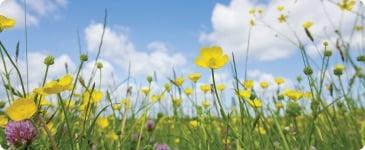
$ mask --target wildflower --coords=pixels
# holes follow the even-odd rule
[[[260,83],[260,87],[264,89],[268,88],[269,84],[268,82],[264,81]]]
[[[81,54],[80,57],[80,61],[83,62],[88,61],[88,56],[85,54]]]
[[[244,91],[239,91],[238,95],[239,95],[240,98],[245,99],[249,99],[251,96],[251,92],[248,90],[242,90]]]
[[[202,102],[202,106],[206,109],[210,107],[210,102],[207,100],[205,100]]]
[[[274,79],[277,85],[280,85],[284,83],[285,82],[284,78],[280,77],[278,77]]]
[[[147,96],[149,94],[150,90],[150,88],[148,87],[145,87],[141,88],[141,91]]]
[[[169,83],[165,83],[167,84],[164,84],[164,87],[167,92],[169,92],[171,89],[171,85]]]
[[[47,127],[50,131],[53,136],[55,134],[57,129],[56,128],[52,122],[48,122],[50,123],[47,123]]]
[[[225,85],[223,84],[218,84],[217,86],[217,90],[222,92],[223,91],[225,90]]]
[[[203,68],[218,69],[223,67],[228,61],[228,55],[224,54],[222,48],[218,46],[214,46],[212,47],[205,47],[201,49],[200,54],[196,59],[195,62],[197,65]]]
[[[8,123],[8,118],[4,115],[0,115],[0,127],[4,128]]]
[[[256,9],[254,8],[250,8],[249,10],[249,14],[252,15],[254,15],[256,11]]]
[[[155,144],[154,146],[154,150],[170,150],[170,147],[166,144]]]
[[[190,121],[190,126],[194,128],[195,128],[199,126],[199,122],[197,120],[194,120]]]
[[[342,0],[341,2],[337,4],[340,8],[341,10],[346,11],[352,11],[352,10],[356,3],[356,0]]]
[[[254,85],[254,81],[252,80],[246,80],[246,82],[245,80],[243,84],[246,89],[252,89]]]
[[[118,139],[118,135],[114,132],[113,131],[109,131],[106,135],[107,138],[113,141],[114,141]]]
[[[207,84],[206,85],[202,85],[200,86],[200,90],[204,93],[206,93],[210,91],[211,90],[211,86]]]
[[[153,102],[157,102],[159,101],[163,98],[163,94],[155,94],[151,96],[152,103]]]
[[[9,122],[5,129],[5,133],[7,142],[11,145],[20,145],[18,144],[26,145],[30,144],[34,139],[37,135],[37,130],[34,126],[32,122],[29,120],[25,120],[23,121],[13,121]]]
[[[280,23],[285,23],[287,21],[287,17],[289,16],[282,14],[278,17],[279,24]]]
[[[278,110],[283,108],[284,107],[283,103],[279,101],[280,102],[276,102],[275,105],[275,106]]]
[[[127,99],[124,99],[120,102],[124,105],[125,109],[130,109],[132,107],[132,103],[130,99],[126,98]]]
[[[35,92],[39,94],[45,95],[52,94],[57,94],[67,90],[71,90],[73,86],[72,84],[73,80],[73,77],[69,74],[66,75],[57,80],[51,81],[47,83],[46,83],[44,87],[35,89]]]
[[[121,106],[121,104],[113,104],[112,107],[113,110],[120,110]]]
[[[14,101],[10,107],[9,107],[5,110],[6,114],[10,117],[11,120],[15,121],[19,121],[27,119],[30,119],[37,111],[37,107],[35,103],[32,99],[21,98],[19,99]]]
[[[0,32],[1,32],[6,29],[9,29],[15,26],[16,22],[14,19],[8,18],[2,15],[0,15]]]
[[[277,5],[277,10],[281,12],[282,11],[286,8],[285,7],[281,5],[279,5],[278,7]]]
[[[177,78],[176,78],[174,82],[176,85],[177,86],[182,86],[184,82],[184,78],[180,77],[179,77]]]
[[[330,57],[332,55],[332,51],[328,50],[325,50],[324,53],[325,58],[326,57]]]
[[[305,75],[309,76],[313,74],[313,72],[312,68],[308,66],[309,67],[305,67],[303,72],[304,72]]]
[[[306,29],[308,29],[313,26],[314,23],[310,21],[307,21],[303,23],[303,27]]]
[[[183,101],[179,98],[173,98],[173,100],[172,101],[174,106],[179,107],[181,106],[182,102]]]
[[[288,97],[290,99],[296,101],[302,98],[303,97],[303,93],[299,91],[290,89],[288,89],[284,91],[283,94],[283,95]]]
[[[109,126],[109,121],[107,117],[100,117],[102,118],[98,118],[96,122],[99,127],[103,129],[104,129]]]
[[[150,132],[154,130],[155,126],[155,122],[151,119],[149,119],[146,124],[147,131],[151,131]]]
[[[264,135],[266,134],[266,132],[265,128],[261,127],[257,127],[256,130],[259,134]]]
[[[180,142],[180,139],[178,138],[177,138],[173,141],[177,144],[181,143]]]
[[[339,76],[342,75],[343,71],[345,70],[345,66],[341,64],[337,64],[336,66],[335,64],[335,67],[333,71],[335,75]]]
[[[195,83],[201,78],[201,74],[199,73],[193,73],[189,75],[188,78],[194,83]]]
[[[362,26],[356,26],[354,27],[355,31],[362,31],[364,27]]]
[[[83,94],[83,97],[84,103],[88,103],[88,102],[90,99],[92,103],[98,103],[103,97],[103,92],[98,90],[94,90],[96,91],[92,91],[92,93],[91,93],[87,91]]]
[[[258,99],[253,99],[255,100],[249,100],[248,102],[251,107],[256,108],[261,108],[262,106],[262,101]]]
[[[192,94],[193,90],[192,88],[185,88],[184,93],[188,96],[190,96]]]

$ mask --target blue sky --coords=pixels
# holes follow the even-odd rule
[[[168,49],[168,56],[172,56],[177,52],[187,61],[177,66],[178,73],[181,67],[184,74],[193,71],[204,72],[208,71],[196,67],[192,62],[202,46],[217,44],[229,49],[227,53],[234,51],[234,46],[242,48],[247,44],[247,23],[250,18],[247,13],[250,7],[264,8],[268,10],[267,16],[274,15],[275,7],[281,3],[276,1],[259,3],[255,1],[245,0],[205,0],[197,1],[193,0],[175,1],[160,0],[154,1],[139,1],[129,0],[121,1],[105,0],[101,1],[93,0],[87,1],[53,0],[48,2],[41,0],[39,1],[54,7],[50,9],[43,8],[45,13],[40,13],[39,8],[30,6],[29,13],[37,19],[36,23],[30,23],[28,30],[29,50],[33,52],[58,56],[65,54],[77,64],[78,60],[78,49],[76,31],[79,29],[83,50],[92,56],[96,53],[90,52],[90,41],[87,40],[85,30],[91,26],[102,22],[104,14],[104,8],[108,8],[108,26],[112,32],[119,36],[126,36],[129,42],[133,43],[134,49],[138,54],[151,53],[147,46],[155,41],[162,42]],[[273,77],[278,76],[294,79],[296,75],[301,74],[302,66],[299,52],[295,47],[284,44],[285,40],[277,41],[275,34],[267,37],[268,31],[259,27],[253,30],[254,37],[251,57],[249,63],[249,70],[253,70],[260,74],[266,74]],[[21,40],[21,47],[24,48],[24,30],[19,15],[8,11],[4,7],[10,7],[10,3],[22,5],[21,1],[7,0],[0,8],[0,13],[9,14],[18,18],[18,28],[1,33],[0,37],[8,47],[13,48],[17,40]],[[292,17],[297,24],[298,32],[303,32],[300,27],[302,22],[308,20],[319,20],[316,16],[304,14],[299,9],[296,17]],[[102,56],[102,58],[109,61],[117,74],[123,75],[126,70],[120,67],[120,61],[113,61],[118,57]],[[229,41],[225,43],[225,39],[240,40],[242,37],[242,45],[238,45]],[[311,2],[304,1],[301,7],[311,6]],[[230,70],[228,65],[222,72],[230,75]],[[259,79],[270,78],[260,75],[251,75]],[[276,21],[276,16],[264,18],[271,21]],[[318,39],[315,45],[319,47],[322,39]],[[243,70],[243,64],[239,63],[239,70]],[[35,0],[28,0],[36,6]],[[326,25],[319,21],[318,26]],[[319,26],[315,31],[322,30]],[[244,57],[238,52],[238,57]],[[237,61],[243,62],[243,58]],[[240,26],[236,25],[242,25],[242,31]]]

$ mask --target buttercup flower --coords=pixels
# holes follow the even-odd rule
[[[8,118],[4,115],[0,115],[0,127],[4,128],[6,126],[8,122]]]
[[[261,108],[262,106],[262,101],[258,99],[253,99],[255,100],[248,100],[249,105],[254,108]]]
[[[251,96],[251,92],[248,90],[242,90],[244,91],[239,91],[238,94],[242,99],[249,99]]]
[[[302,98],[303,97],[303,93],[299,91],[290,89],[288,89],[284,91],[283,94],[283,95],[288,97],[289,99],[297,101],[298,100]]]
[[[222,92],[223,91],[225,90],[225,85],[223,84],[218,84],[217,86],[217,90]]]
[[[184,78],[180,77],[179,77],[175,79],[174,83],[178,86],[182,86],[184,82]]]
[[[32,99],[21,98],[17,100],[16,100],[5,110],[6,114],[10,117],[11,120],[15,121],[19,121],[27,119],[30,119],[37,111],[37,107],[35,103]]]
[[[90,97],[90,92],[86,91],[83,95],[83,101],[84,103],[88,103],[88,102],[90,99],[92,103],[98,103],[103,97],[103,92],[102,92],[98,90],[94,90],[94,92],[93,90],[91,95]]]
[[[202,102],[202,106],[206,109],[210,107],[210,102],[207,100],[205,100]]]
[[[211,86],[207,84],[206,85],[202,85],[200,86],[200,90],[204,93],[206,93],[210,91],[211,90]]]
[[[269,84],[268,82],[264,81],[262,82],[260,82],[260,87],[264,89],[268,88]]]
[[[96,122],[99,127],[103,129],[109,126],[109,121],[107,117],[100,117],[102,118],[98,118]]]
[[[280,77],[278,77],[274,79],[277,85],[280,85],[284,83],[285,82],[284,78]]]
[[[191,81],[195,83],[201,78],[201,74],[199,73],[193,73],[188,76],[188,77]]]
[[[26,120],[22,121],[13,121],[9,122],[5,129],[5,133],[7,142],[11,145],[16,145],[21,144],[26,145],[32,142],[37,135],[37,130],[34,126],[32,122],[29,120]]]
[[[214,46],[212,47],[205,47],[201,49],[200,54],[196,59],[195,62],[197,65],[203,68],[218,69],[223,67],[228,61],[228,55],[224,54],[222,48],[218,46]]]
[[[192,88],[185,88],[184,93],[188,96],[190,96],[191,95],[193,91]]]
[[[6,29],[9,29],[15,26],[16,22],[14,19],[8,18],[2,15],[0,15],[0,32],[1,32]]]
[[[47,83],[46,83],[44,87],[35,89],[35,92],[39,94],[46,95],[51,94],[55,94],[60,93],[67,90],[71,90],[72,88],[73,77],[70,75],[68,74],[64,76],[57,80],[51,81]]]
[[[313,26],[314,23],[310,21],[307,21],[303,23],[303,27],[307,29],[308,29]]]
[[[245,80],[243,84],[246,89],[252,89],[254,85],[254,81],[252,80],[246,80],[246,82]]]

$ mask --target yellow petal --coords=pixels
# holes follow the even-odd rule
[[[12,105],[5,110],[6,114],[12,119],[10,120],[19,121],[27,119],[30,119],[37,110],[37,107],[35,103],[32,99],[28,99],[20,98],[12,103]]]

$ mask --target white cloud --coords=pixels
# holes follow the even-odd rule
[[[37,25],[39,21],[40,18],[47,16],[56,15],[57,17],[57,11],[62,8],[63,8],[67,5],[68,1],[69,0],[27,0],[27,4],[28,8],[27,13],[27,24],[30,25]],[[17,27],[25,25],[24,24],[24,14],[25,16],[24,9],[24,5],[22,0],[5,0],[0,6],[0,13],[8,17],[14,18],[17,22]]]
[[[252,31],[251,38],[250,55],[260,60],[266,61],[287,58],[297,51],[295,47],[285,38],[281,35],[287,36],[291,40],[297,41],[292,31],[295,31],[299,38],[305,43],[309,42],[308,37],[306,36],[302,26],[303,22],[308,21],[312,21],[316,24],[310,29],[317,43],[327,38],[332,39],[336,36],[331,21],[335,23],[336,30],[338,28],[338,24],[341,17],[341,12],[337,6],[324,0],[323,3],[326,11],[325,12],[322,6],[322,1],[315,0],[303,0],[299,1],[295,0],[283,1],[270,1],[269,4],[258,6],[255,1],[243,0],[232,0],[229,5],[220,4],[216,4],[213,11],[211,20],[213,31],[209,32],[203,32],[200,36],[201,43],[216,44],[223,46],[227,52],[234,52],[243,55],[246,49],[246,45],[248,40],[249,20],[254,17],[251,17],[248,12],[250,8],[265,8],[261,17],[256,16],[257,24]],[[339,30],[343,32],[349,34],[355,19],[355,15],[351,13],[344,13],[344,17],[342,19],[342,26]],[[288,20],[290,27],[285,24],[280,24],[277,19],[280,14],[276,9],[279,4],[285,6],[285,10],[289,17]],[[276,31],[270,29],[264,24],[266,23]],[[320,43],[318,46],[322,46]]]
[[[155,71],[160,74],[165,75],[171,72],[171,69],[174,67],[180,68],[185,65],[186,61],[185,57],[180,53],[174,53],[170,51],[166,45],[162,42],[151,42],[147,47],[148,51],[137,50],[132,42],[129,38],[127,33],[113,29],[107,26],[105,33],[101,54],[103,58],[107,59],[116,64],[122,68],[124,72],[128,71],[129,61],[131,64],[131,69],[132,75],[142,75],[151,74]],[[85,34],[87,45],[88,50],[93,53],[97,52],[103,27],[102,23],[91,23],[85,30]]]

